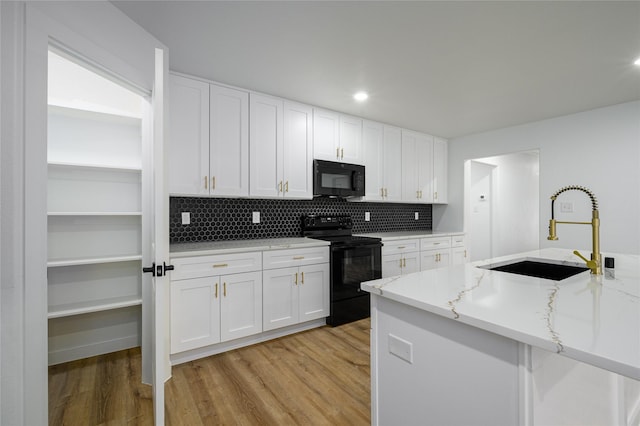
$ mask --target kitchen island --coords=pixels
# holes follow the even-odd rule
[[[640,421],[640,257],[632,255],[607,255],[615,258],[615,268],[600,276],[593,276],[588,271],[557,281],[490,270],[492,266],[519,259],[543,259],[560,264],[580,264],[570,250],[545,249],[536,251],[362,283],[362,289],[371,292],[372,424],[396,424],[524,425],[595,424],[637,425]]]

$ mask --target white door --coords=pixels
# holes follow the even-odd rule
[[[340,161],[339,132],[339,126],[340,114],[330,111],[314,108],[313,113],[313,155],[314,159],[319,159],[329,161]]]
[[[25,209],[19,211],[24,226],[23,243],[24,261],[29,264],[23,280],[23,301],[28,328],[17,332],[16,339],[23,341],[23,365],[15,368],[26,370],[10,380],[22,391],[15,401],[16,420],[7,424],[47,424],[47,419],[47,153],[47,56],[52,39],[62,49],[101,70],[109,76],[143,93],[151,94],[152,99],[142,126],[148,141],[142,172],[143,186],[150,183],[142,198],[142,241],[147,242],[142,249],[142,262],[155,263],[155,270],[168,262],[168,198],[165,190],[164,145],[165,126],[164,101],[167,91],[168,58],[162,54],[164,46],[108,2],[86,3],[35,3],[19,4],[23,9],[24,38],[18,41],[24,55],[24,81],[17,84],[24,84],[24,157],[21,164],[15,164],[28,177],[24,182]],[[166,285],[163,269],[153,282],[145,274],[142,279],[142,312],[143,379],[153,382],[155,424],[164,424],[164,382],[170,373],[166,327],[168,323]]]
[[[281,268],[263,271],[263,329],[266,331],[298,323],[298,295],[299,297],[298,287],[300,279],[299,272],[297,267]]]
[[[397,202],[402,200],[402,171],[403,166],[402,161],[401,130],[400,128],[384,125],[383,161],[384,173],[383,172],[384,186],[384,199],[387,201],[395,201]]]
[[[418,201],[422,203],[431,203],[433,200],[432,180],[433,182],[433,139],[431,136],[420,134],[418,137],[416,147],[416,157],[418,172],[417,179]]]
[[[299,293],[299,321],[302,322],[329,316],[329,306],[330,294],[329,296],[330,267],[328,263],[312,265],[300,268],[300,273],[298,289]]]
[[[365,166],[365,196],[367,201],[377,201],[382,200],[384,195],[383,166],[384,162],[383,151],[383,125],[380,123],[364,120],[362,128],[363,162]],[[398,167],[398,174],[400,170]]]
[[[356,117],[341,115],[340,118],[340,162],[356,164],[362,164],[362,119]]]
[[[221,341],[226,341],[243,337],[262,332],[262,272],[248,272],[247,273],[233,274],[219,277],[222,284],[221,312],[220,316]]]
[[[312,108],[306,105],[284,101],[284,146],[282,154],[283,164],[284,194],[285,198],[312,199],[313,195],[312,167],[313,157],[312,128]]]
[[[283,100],[251,93],[250,100],[250,193],[251,197],[273,197],[282,196],[284,189],[284,184],[282,174],[281,157],[277,154],[282,151],[283,139]]]
[[[448,179],[447,174],[448,166],[447,168],[448,160],[448,147],[446,139],[434,138],[433,155],[433,203],[447,203],[447,183]]]

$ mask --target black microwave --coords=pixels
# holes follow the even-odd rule
[[[361,197],[365,195],[365,166],[359,165],[321,160],[314,160],[313,168],[314,174],[313,180],[314,188],[314,196],[354,197]]]

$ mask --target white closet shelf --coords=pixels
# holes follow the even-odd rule
[[[100,118],[112,120],[117,120],[125,122],[134,122],[139,121],[142,119],[140,115],[131,111],[126,111],[114,108],[109,108],[104,106],[84,103],[76,103],[59,99],[48,99],[48,106],[49,110],[56,111],[62,113],[79,117],[83,117]]]
[[[141,305],[143,299],[139,296],[125,296],[123,297],[119,297],[87,302],[72,303],[54,306],[49,306],[48,318],[58,318],[89,313],[109,310]]]
[[[59,267],[80,265],[97,264],[105,263],[126,262],[131,261],[142,260],[142,255],[130,255],[128,256],[112,256],[108,257],[88,258],[82,258],[62,259],[50,260],[46,263],[48,267]]]
[[[69,162],[49,161],[48,164],[50,166],[72,169],[76,168],[77,169],[110,171],[119,172],[124,172],[141,173],[141,166],[121,166],[105,164],[89,163],[77,163]]]
[[[143,214],[140,212],[48,212],[48,216],[140,216]]]

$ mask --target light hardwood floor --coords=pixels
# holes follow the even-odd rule
[[[166,384],[166,424],[173,425],[370,425],[370,381],[369,334],[370,323],[367,319],[333,328],[323,327],[172,367],[172,377]],[[152,425],[151,388],[140,383],[141,361],[139,348],[49,367],[49,420],[51,425]]]

